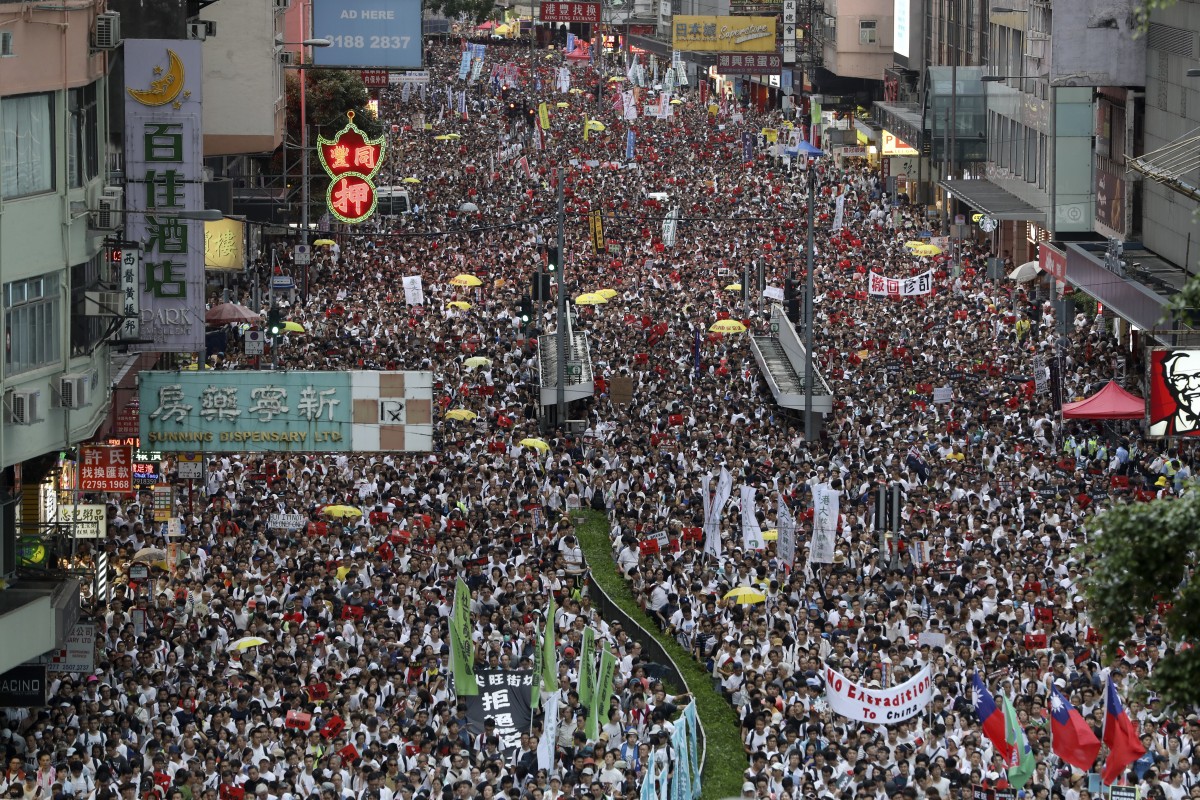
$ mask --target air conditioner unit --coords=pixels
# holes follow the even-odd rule
[[[187,22],[188,30],[188,38],[190,39],[203,41],[210,37],[216,37],[216,21],[195,20]]]
[[[123,206],[123,199],[111,196],[101,196],[97,210],[92,215],[92,227],[97,230],[111,231],[121,227]]]
[[[9,423],[16,425],[32,425],[40,420],[40,391],[34,390],[11,390],[8,394],[8,401],[6,405],[9,412]]]
[[[298,54],[292,51],[282,51],[277,54],[279,64],[286,66],[294,65],[298,63]]]
[[[94,45],[97,50],[113,50],[121,45],[120,13],[116,11],[106,11],[97,15],[94,41]]]
[[[125,316],[124,309],[125,305],[123,292],[118,290],[108,291],[88,291],[84,293],[84,300],[83,315],[87,317],[105,317],[109,318]]]
[[[59,381],[59,396],[60,406],[65,409],[78,409],[90,405],[91,385],[95,373],[89,373],[64,374]]]

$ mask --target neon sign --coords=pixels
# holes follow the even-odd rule
[[[329,211],[339,221],[352,224],[364,221],[374,213],[377,205],[377,196],[373,179],[382,165],[385,149],[384,138],[371,139],[353,123],[354,112],[347,112],[348,124],[331,140],[318,136],[318,153],[324,169],[331,179],[326,198]]]

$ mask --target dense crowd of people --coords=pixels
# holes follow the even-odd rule
[[[438,420],[431,454],[216,454],[189,504],[182,560],[145,581],[119,581],[110,603],[91,609],[101,631],[96,673],[56,675],[48,709],[6,709],[0,787],[11,800],[246,800],[556,799],[638,797],[651,750],[666,748],[678,708],[690,699],[668,695],[630,632],[593,610],[570,508],[601,510],[611,522],[613,559],[653,617],[707,669],[739,714],[746,757],[743,798],[965,798],[973,785],[1003,786],[1004,767],[973,715],[967,683],[975,670],[1014,702],[1040,761],[1028,795],[1090,798],[1088,779],[1051,756],[1044,710],[1048,678],[1096,720],[1100,666],[1075,559],[1093,507],[1186,490],[1189,464],[1168,458],[1128,430],[1059,423],[1050,384],[1068,400],[1094,390],[1120,371],[1122,356],[1101,322],[1084,318],[1064,331],[1033,287],[988,278],[986,244],[965,243],[957,260],[914,256],[904,243],[930,233],[924,206],[893,206],[870,166],[816,160],[815,359],[836,400],[817,440],[805,441],[801,420],[775,404],[750,351],[748,336],[769,332],[770,316],[757,288],[747,298],[724,287],[761,270],[768,286],[805,269],[803,237],[808,198],[801,163],[786,163],[761,142],[747,163],[741,134],[788,128],[784,116],[685,88],[668,119],[655,119],[656,90],[641,88],[636,121],[615,100],[630,82],[605,79],[586,63],[568,66],[574,91],[559,92],[559,55],[510,49],[488,54],[478,80],[460,81],[457,43],[431,45],[429,87],[385,90],[379,109],[394,148],[385,175],[409,187],[414,213],[342,231],[313,267],[309,296],[293,298],[288,317],[306,328],[275,345],[279,369],[432,369],[438,406],[475,411],[473,421]],[[447,621],[458,576],[468,582],[478,667],[532,669],[550,595],[556,597],[556,644],[561,708],[555,767],[537,761],[541,718],[507,756],[492,730],[469,728],[466,703],[451,687]],[[528,323],[519,312],[553,239],[557,176],[562,175],[567,216],[564,291],[615,290],[607,305],[572,308],[589,341],[598,388],[576,411],[584,430],[541,429],[536,335],[555,330],[553,307],[538,302]],[[1148,618],[1115,666],[1149,750],[1128,778],[1163,800],[1200,795],[1196,716],[1169,714],[1135,690],[1174,643]],[[775,528],[779,501],[801,521],[794,565],[782,564],[775,543],[744,550],[737,500],[723,512],[721,558],[703,554],[701,479],[722,469],[757,489],[760,528]],[[822,698],[826,665],[872,686],[894,685],[931,663],[937,695],[925,713],[896,726],[864,726],[834,715]],[[585,735],[576,689],[583,629],[590,625],[619,658],[613,703],[598,737]],[[123,569],[134,551],[165,542],[144,497],[112,500],[107,546]],[[837,548],[830,564],[808,564],[811,488],[821,483],[840,493]],[[932,271],[932,293],[900,299],[867,295],[867,274],[903,277]],[[550,104],[552,127],[541,135],[504,113],[503,91]],[[872,492],[884,483],[903,487],[898,534],[876,532]],[[608,250],[593,253],[583,213],[604,211]],[[270,529],[269,514],[300,511],[313,521],[301,532]],[[722,599],[736,586],[760,587],[766,601],[742,606]],[[711,335],[709,325],[723,317],[745,320],[749,334]],[[234,345],[213,359],[218,370],[249,367]],[[328,519],[320,510],[331,503],[360,508],[362,519]],[[409,306],[401,282],[420,275],[425,303]],[[663,216],[681,210],[674,246],[663,244]],[[481,278],[477,289],[448,284],[460,272]],[[230,649],[243,636],[262,637],[263,646]],[[837,195],[845,195],[841,229],[833,230]],[[951,387],[949,402],[934,403],[934,387]],[[540,434],[548,453],[519,444]],[[634,158],[626,159],[627,129],[635,131]],[[629,378],[632,396],[612,393]],[[1058,359],[1057,382],[1042,380]]]

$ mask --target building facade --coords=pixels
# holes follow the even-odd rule
[[[0,671],[57,647],[78,614],[79,586],[64,561],[39,574],[37,561],[18,545],[24,536],[41,539],[49,549],[70,536],[71,527],[58,527],[59,453],[93,436],[109,411],[109,338],[118,321],[114,306],[115,272],[106,244],[120,204],[110,189],[108,73],[109,56],[120,37],[102,2],[67,3],[43,7],[0,2],[0,231],[0,290],[6,345],[0,373],[3,402],[0,430],[0,583]]]

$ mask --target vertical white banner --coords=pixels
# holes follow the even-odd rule
[[[556,743],[559,725],[559,699],[557,690],[543,696],[544,724],[544,729],[537,746],[537,752],[538,768],[552,772],[555,768]]]
[[[791,569],[794,565],[795,559],[795,540],[796,522],[781,494],[778,499],[778,506],[776,518],[778,535],[777,542],[777,551],[779,559]]]
[[[411,306],[414,305],[423,305],[425,301],[423,291],[422,277],[418,275],[414,276],[407,276],[402,279],[402,283],[405,294],[406,303]]]
[[[844,221],[845,199],[845,193],[837,195],[836,203],[835,214],[832,226],[832,230],[840,230],[843,226]]]
[[[765,549],[761,527],[756,516],[756,506],[755,499],[757,490],[754,486],[742,485],[741,490],[741,510],[743,545],[746,551]]]
[[[814,503],[813,508],[813,530],[810,551],[810,563],[832,563],[834,558],[838,516],[840,511],[840,493],[825,484],[819,484],[813,488]]]

